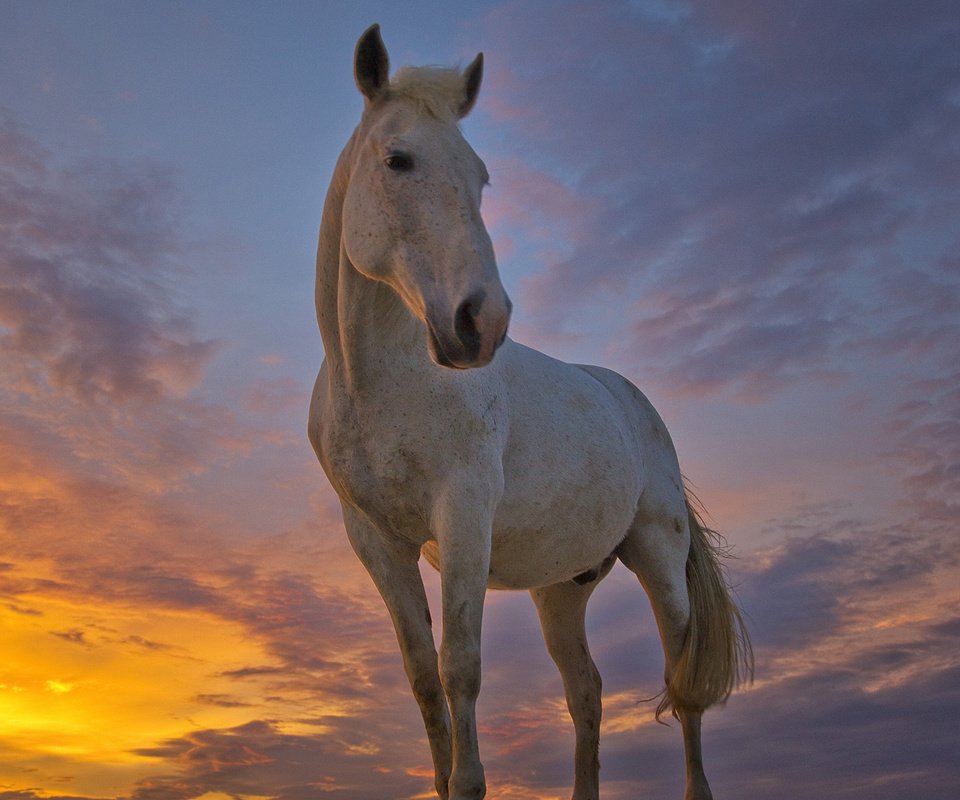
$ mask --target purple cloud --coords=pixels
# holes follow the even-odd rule
[[[109,483],[130,481],[157,490],[205,470],[216,460],[253,445],[263,432],[240,424],[235,410],[203,401],[198,391],[220,343],[199,335],[193,311],[183,307],[178,287],[191,268],[176,189],[165,168],[98,160],[65,165],[6,118],[0,127],[0,364],[4,374],[5,413],[0,419],[5,458],[23,474],[43,474],[62,484],[60,494],[105,493]],[[32,514],[24,497],[10,501],[5,513]],[[43,514],[49,513],[52,497],[46,497]]]
[[[177,260],[183,256],[172,211],[175,206],[170,180],[156,167],[130,172],[108,163],[91,163],[78,170],[54,170],[41,167],[42,150],[8,124],[0,153],[0,206],[4,209],[0,258],[0,322],[4,327],[4,350],[23,359],[14,373],[35,383],[47,379],[56,389],[67,391],[88,402],[154,402],[168,394],[180,395],[195,385],[217,344],[196,337],[191,320],[175,307],[166,283]]]
[[[236,795],[261,794],[265,791],[279,800],[302,800],[319,797],[341,800],[363,800],[378,792],[385,796],[413,796],[424,789],[423,777],[407,775],[403,770],[382,768],[376,754],[361,747],[353,749],[352,755],[345,759],[337,746],[331,749],[331,738],[322,734],[285,734],[268,721],[256,720],[228,730],[204,730],[139,751],[138,755],[154,757],[181,768],[178,773],[142,781],[131,795],[131,800],[188,800],[212,790]]]
[[[933,312],[922,299],[897,294],[899,312],[891,312],[888,291],[909,263],[918,276],[957,292],[957,279],[940,259],[955,251],[956,192],[960,70],[953,55],[960,37],[954,13],[944,3],[923,3],[908,12],[895,2],[860,10],[856,5],[816,4],[786,13],[744,5],[696,3],[669,14],[645,12],[643,4],[607,3],[568,6],[563,14],[529,15],[512,5],[488,15],[489,36],[497,43],[488,104],[498,128],[510,131],[510,157],[535,162],[542,178],[511,186],[513,205],[540,208],[541,187],[560,181],[575,199],[550,207],[555,235],[569,253],[542,252],[546,268],[526,281],[526,307],[549,329],[594,311],[590,298],[611,296],[610,313],[634,319],[631,341],[618,348],[618,359],[678,392],[710,392],[731,385],[752,396],[849,371],[850,347],[864,338],[930,339],[956,324],[947,310]],[[911,315],[908,329],[898,315]]]

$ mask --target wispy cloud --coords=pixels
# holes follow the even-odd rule
[[[197,335],[189,310],[183,307],[174,286],[184,268],[185,248],[178,235],[173,185],[158,167],[127,168],[110,162],[91,162],[76,168],[56,166],[54,158],[7,121],[0,170],[0,205],[3,209],[0,243],[0,361],[4,374],[4,439],[13,463],[22,462],[22,474],[57,476],[78,462],[87,464],[85,480],[114,480],[119,474],[158,486],[205,468],[213,448],[241,447],[235,416],[229,409],[201,402],[193,395],[218,345]]]
[[[782,14],[752,6],[695,4],[674,17],[644,13],[645,5],[612,3],[568,7],[568,13],[530,16],[518,4],[489,14],[490,35],[504,64],[492,73],[490,113],[512,133],[511,157],[538,165],[533,176],[511,183],[512,205],[553,214],[552,231],[564,252],[541,250],[543,269],[527,279],[529,307],[541,326],[561,330],[579,315],[595,313],[590,298],[614,296],[611,313],[633,318],[632,338],[617,351],[621,361],[680,392],[714,392],[729,385],[753,395],[849,371],[850,347],[865,338],[927,343],[956,321],[918,292],[898,296],[895,312],[885,300],[910,271],[919,282],[958,291],[942,260],[957,249],[955,232],[945,221],[960,212],[948,176],[957,170],[956,25],[942,5],[930,3],[905,16],[895,3],[873,9],[869,26],[853,22],[851,7],[826,4]],[[538,199],[562,181],[561,204]],[[510,230],[498,211],[491,219],[494,229]]]
[[[257,794],[269,787],[270,796],[286,800],[299,800],[314,797],[360,800],[378,791],[391,796],[412,796],[423,790],[423,776],[408,776],[404,770],[381,767],[376,748],[359,742],[347,746],[347,757],[343,753],[344,741],[334,743],[330,736],[321,732],[310,733],[308,724],[300,733],[282,732],[274,724],[257,720],[231,729],[197,731],[181,739],[171,739],[155,748],[143,751],[142,755],[162,759],[164,763],[181,766],[177,773],[143,782],[131,796],[135,800],[188,800],[213,790],[239,796]]]
[[[19,375],[21,392],[47,385],[88,402],[119,404],[156,401],[168,395],[182,395],[195,385],[216,344],[196,338],[190,319],[174,306],[170,285],[179,251],[173,216],[172,184],[159,168],[123,172],[116,164],[91,162],[78,169],[46,169],[38,159],[43,151],[19,132],[5,131],[0,190],[3,210],[2,265],[3,292],[0,296],[0,322],[5,326],[5,353],[16,352],[23,361],[18,365],[5,358],[8,374]]]

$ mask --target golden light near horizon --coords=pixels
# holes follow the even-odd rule
[[[164,741],[201,728],[225,728],[248,721],[251,707],[268,705],[254,685],[238,683],[225,674],[252,664],[271,664],[273,660],[240,624],[218,618],[208,612],[138,607],[121,601],[86,603],[81,600],[34,593],[21,595],[0,609],[0,637],[5,642],[4,659],[0,669],[0,737],[21,762],[22,769],[72,771],[71,789],[101,796],[127,791],[136,780],[156,768],[156,760],[144,752]],[[42,581],[50,579],[40,568],[26,572],[22,563],[17,569],[21,576]],[[210,702],[210,698],[230,698],[232,702]],[[27,774],[22,788],[33,784]]]

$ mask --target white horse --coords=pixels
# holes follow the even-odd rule
[[[486,793],[477,740],[475,705],[480,686],[481,619],[486,588],[529,589],[539,614],[546,644],[561,673],[576,734],[574,800],[598,798],[601,680],[587,648],[584,621],[587,599],[618,558],[637,575],[652,604],[664,648],[666,687],[656,716],[670,710],[680,721],[685,746],[687,800],[711,797],[701,760],[700,723],[702,710],[725,699],[752,667],[749,642],[722,575],[716,546],[687,498],[669,432],[645,396],[624,378],[601,367],[568,365],[505,338],[511,306],[500,281],[492,247],[480,213],[481,192],[489,176],[457,126],[476,101],[482,75],[482,53],[465,69],[405,68],[389,79],[387,51],[375,24],[357,41],[354,76],[366,103],[362,119],[338,160],[324,206],[317,259],[316,306],[326,355],[311,400],[309,434],[319,459],[340,500],[349,541],[380,591],[393,620],[411,686],[423,716],[435,769],[435,789],[443,800],[476,800]],[[438,659],[418,561],[421,554],[440,572],[442,588],[442,640]]]

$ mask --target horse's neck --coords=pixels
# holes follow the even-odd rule
[[[350,262],[342,243],[342,209],[348,181],[356,132],[341,155],[331,181],[324,207],[318,248],[315,298],[318,318],[330,379],[345,384],[347,389],[369,383],[393,364],[403,362],[406,367],[421,362],[428,363],[422,330],[396,294],[386,285],[363,276]]]
[[[315,301],[318,322],[328,360],[335,357],[340,348],[340,339],[338,319],[338,289],[341,252],[342,214],[349,173],[353,147],[357,135],[355,132],[338,159],[325,200],[321,221],[316,266]]]

